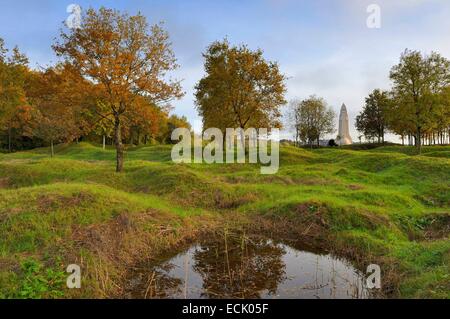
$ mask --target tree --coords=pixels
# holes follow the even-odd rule
[[[114,10],[101,7],[97,12],[91,8],[82,16],[80,28],[73,28],[67,32],[61,31],[60,40],[53,47],[58,56],[64,57],[67,63],[72,64],[86,78],[101,86],[106,93],[106,101],[108,108],[108,113],[101,115],[106,118],[110,116],[114,117],[114,133],[116,152],[116,171],[120,173],[123,169],[123,162],[124,150],[122,142],[122,130],[123,118],[130,109],[138,97],[144,96],[155,104],[160,103],[166,103],[174,98],[178,98],[183,95],[179,82],[167,79],[167,72],[173,70],[178,67],[168,39],[168,35],[161,25],[153,25],[150,29],[145,17],[139,13],[133,16]]]
[[[107,114],[109,109],[107,105],[106,105],[100,100],[98,100],[93,112],[90,109],[89,114],[90,118],[96,118],[95,124],[95,128],[94,130],[96,134],[102,136],[102,147],[104,151],[106,148],[106,138],[110,138],[113,136],[114,124],[114,119],[112,115],[106,116],[102,116],[98,117],[98,114],[102,115],[103,114]]]
[[[324,99],[317,97],[313,95],[306,99],[301,101],[295,100],[290,103],[291,111],[294,115],[291,118],[295,120],[294,125],[298,133],[299,139],[305,144],[311,145],[315,142],[319,145],[321,137],[326,134],[332,134],[335,130],[335,124],[334,120],[336,115],[332,108],[328,107]]]
[[[54,156],[54,143],[61,142],[70,142],[77,138],[86,130],[83,127],[81,116],[84,106],[84,94],[88,94],[90,84],[75,71],[70,64],[61,64],[41,72],[36,71],[32,73],[28,82],[27,89],[27,96],[30,103],[34,107],[33,119],[35,123],[33,135],[49,143],[51,147],[51,156]]]
[[[436,133],[438,137],[439,144],[446,144],[445,136],[447,136],[450,144],[450,86],[443,89],[442,93],[438,95],[438,102],[436,106],[433,111],[433,123],[435,124],[434,128]]]
[[[286,121],[288,125],[288,129],[294,131],[294,145],[296,146],[300,146],[300,128],[299,124],[300,122],[300,118],[299,105],[300,101],[296,100],[292,100],[289,104],[287,109],[286,116]]]
[[[402,145],[406,136],[410,141],[413,134],[415,130],[414,119],[414,114],[410,112],[410,106],[406,105],[407,104],[398,103],[395,99],[391,99],[391,105],[387,114],[387,118],[389,130],[394,133],[400,136],[402,140]]]
[[[26,56],[21,53],[17,47],[13,48],[11,56],[7,56],[8,51],[5,47],[4,42],[0,37],[0,128],[6,130],[8,139],[7,143],[9,152],[12,152],[12,139],[13,131],[18,129],[24,123],[20,123],[20,119],[23,119],[22,115],[28,110],[24,87],[26,77],[28,70],[28,60]]]
[[[138,97],[126,116],[126,122],[128,129],[128,135],[130,142],[139,145],[141,142],[143,136],[145,145],[151,137],[155,139],[164,127],[167,117],[168,109],[159,107],[151,102],[151,101],[143,97]]]
[[[363,133],[366,138],[370,139],[374,137],[378,138],[378,143],[384,143],[384,137],[386,128],[388,124],[387,118],[388,118],[387,114],[389,111],[390,104],[389,93],[378,89],[375,89],[365,100],[365,105],[362,111],[356,118],[356,127],[359,132]]]
[[[221,129],[224,133],[227,128],[240,128],[244,130],[250,127],[267,129],[281,127],[280,116],[281,118],[280,107],[286,103],[284,96],[286,90],[285,83],[285,76],[281,74],[277,63],[265,61],[262,50],[252,51],[245,45],[237,46],[232,46],[225,40],[212,43],[204,54],[206,74],[195,87],[196,105],[199,112],[203,119],[203,129],[214,127]]]
[[[431,123],[433,111],[438,104],[438,99],[435,97],[442,92],[444,88],[450,84],[450,62],[438,54],[433,52],[429,55],[424,55],[417,51],[406,50],[402,55],[400,59],[400,63],[392,68],[390,73],[390,77],[393,83],[393,91],[396,103],[401,106],[396,109],[403,111],[401,115],[414,129],[415,144],[419,153],[421,152],[423,134],[429,127]]]
[[[166,135],[164,140],[166,143],[170,143],[174,142],[171,139],[171,135],[174,129],[179,128],[186,128],[190,130],[193,129],[185,116],[182,116],[172,115],[168,118],[167,123],[167,131],[165,135]]]

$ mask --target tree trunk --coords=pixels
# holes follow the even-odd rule
[[[107,136],[103,135],[103,150],[105,150],[106,146],[106,137]]]
[[[8,131],[8,150],[10,154],[12,151],[11,135],[12,133],[11,134],[11,129],[9,126]]]
[[[245,146],[245,141],[244,128],[241,127],[240,132],[240,134],[241,144],[245,154],[247,154]]]
[[[419,127],[417,128],[416,145],[418,153],[419,154],[421,154],[422,146],[422,136],[421,127]]]
[[[124,157],[123,146],[121,136],[121,126],[120,117],[117,113],[117,115],[115,115],[115,119],[114,134],[115,138],[116,156],[116,172],[122,172],[123,168],[123,163]]]
[[[141,136],[140,129],[138,129],[137,134],[137,146],[141,145],[140,144]]]
[[[51,157],[55,156],[54,155],[54,143],[52,138],[51,143]]]

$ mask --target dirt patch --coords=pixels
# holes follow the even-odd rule
[[[0,189],[4,189],[9,188],[11,184],[10,182],[10,178],[8,177],[2,177],[4,178],[0,178]]]
[[[52,194],[44,195],[40,196],[37,200],[37,204],[39,212],[48,213],[59,208],[67,208],[79,206],[82,204],[90,203],[95,200],[94,196],[90,194],[81,192],[81,193],[74,194],[71,196],[64,196],[57,194]]]
[[[248,193],[240,195],[232,195],[226,194],[218,190],[214,193],[214,207],[218,209],[235,209],[243,205],[254,202],[258,199],[257,195],[252,193]]]
[[[426,240],[435,240],[442,239],[446,238],[450,236],[450,214],[436,214],[427,218],[427,224],[424,229],[423,233]]]
[[[150,238],[158,238],[170,236],[175,234],[175,228],[169,224],[174,223],[174,218],[168,218],[164,224],[163,221],[165,214],[155,210],[148,210],[143,212],[133,213],[124,212],[119,214],[115,217],[108,221],[100,224],[91,225],[87,227],[78,226],[73,229],[72,236],[79,245],[104,256],[110,259],[128,259],[130,251],[134,251],[139,250],[139,245],[144,244]]]
[[[405,219],[398,221],[405,225],[404,230],[408,235],[408,239],[412,241],[432,241],[447,238],[450,236],[450,213],[433,213],[417,218],[406,218]]]
[[[257,219],[251,222],[253,228],[258,232],[262,232],[273,237],[282,237],[286,240],[299,241],[311,243],[314,247],[324,248],[323,243],[327,241],[329,237],[329,224],[326,217],[328,212],[327,207],[311,203],[303,203],[290,207],[290,214],[281,214],[276,211],[270,211],[262,217],[251,217]]]
[[[8,259],[6,258],[0,257],[0,269],[4,270],[7,269],[11,271],[18,271],[18,265],[16,261],[12,259]]]
[[[295,185],[296,183],[294,179],[288,176],[282,176],[272,175],[268,175],[270,176],[265,176],[257,180],[259,181],[256,182],[261,183],[277,184],[288,185]]]
[[[342,226],[347,225],[350,227],[362,227],[370,229],[374,229],[382,225],[389,225],[389,219],[385,216],[367,211],[359,210],[357,214],[352,211],[343,210],[337,211],[322,203],[316,202],[306,202],[283,208],[286,213],[280,213],[277,208],[268,212],[265,216],[270,220],[276,222],[281,222],[283,225],[281,231],[295,233],[296,236],[306,239],[311,238],[323,238],[325,234],[329,232],[332,226],[337,224]]]
[[[365,189],[364,188],[362,185],[353,184],[351,184],[347,186],[348,189],[353,190],[353,191]]]
[[[226,176],[222,178],[223,181],[230,184],[240,184],[251,183],[255,182],[255,178],[247,176]]]
[[[131,221],[126,214],[120,214],[112,220],[103,224],[93,225],[86,228],[78,228],[74,229],[73,236],[76,241],[82,246],[87,248],[92,251],[113,257],[119,250],[123,240],[124,235],[133,228],[132,222]]]
[[[296,184],[310,186],[319,186],[334,185],[338,185],[339,183],[338,181],[330,179],[324,178],[297,178],[294,180]]]
[[[22,212],[23,210],[22,208],[18,207],[14,207],[10,208],[6,208],[5,210],[0,211],[0,223],[2,223],[6,221],[9,218]]]
[[[378,213],[374,213],[370,211],[366,210],[360,210],[359,213],[360,216],[364,227],[373,230],[381,226],[392,226],[393,224],[389,219],[387,216]],[[360,226],[355,224],[354,226]]]
[[[294,211],[296,215],[296,223],[307,226],[302,232],[302,236],[312,236],[316,237],[324,230],[329,228],[329,225],[325,215],[328,213],[327,208],[323,206],[307,203],[303,203],[305,204],[300,204],[295,207]]]

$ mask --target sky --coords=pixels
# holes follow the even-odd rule
[[[195,108],[194,87],[204,74],[202,53],[211,42],[227,38],[233,44],[245,43],[252,49],[262,49],[267,60],[278,62],[281,70],[287,77],[287,100],[306,98],[313,94],[324,98],[338,115],[342,103],[346,104],[350,119],[350,133],[355,141],[359,135],[354,128],[354,119],[364,106],[364,98],[375,88],[390,89],[389,71],[399,60],[401,53],[408,48],[428,53],[435,51],[450,59],[450,1],[446,0],[237,0],[132,0],[125,1],[53,0],[33,1],[29,0],[0,0],[0,38],[4,39],[8,47],[17,46],[29,56],[32,67],[45,67],[57,61],[51,47],[68,17],[67,5],[78,4],[84,9],[91,7],[96,8],[103,6],[127,11],[131,14],[142,12],[151,24],[163,21],[168,32],[180,67],[171,75],[181,80],[185,95],[182,99],[173,102],[173,113],[186,116],[196,131],[201,130],[201,121]],[[377,4],[380,9],[380,28],[367,27],[367,20],[372,13],[367,11],[370,4]],[[285,130],[282,137],[291,138],[291,132]],[[399,141],[395,136],[388,136],[388,140]]]

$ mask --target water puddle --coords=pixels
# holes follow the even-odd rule
[[[364,288],[365,279],[362,274],[347,261],[327,254],[318,254],[294,248],[285,244],[266,238],[256,238],[243,235],[226,235],[195,244],[185,251],[154,266],[145,266],[132,276],[130,291],[130,297],[141,298],[303,298],[371,298],[368,290]]]

